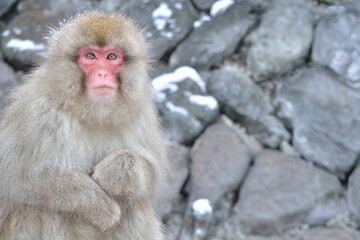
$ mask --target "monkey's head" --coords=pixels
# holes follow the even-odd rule
[[[74,114],[82,121],[90,123],[104,124],[115,121],[121,122],[123,118],[130,122],[142,109],[150,100],[151,89],[147,71],[147,48],[141,33],[132,21],[119,14],[108,15],[97,12],[91,12],[76,17],[71,21],[63,24],[59,30],[55,31],[49,39],[48,50],[45,56],[45,68],[40,67],[39,70],[46,69],[43,74],[47,74],[47,82],[51,89],[54,100],[67,111]]]

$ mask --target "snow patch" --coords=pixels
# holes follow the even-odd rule
[[[159,6],[159,7],[153,10],[152,14],[153,22],[157,30],[160,31],[164,30],[168,21],[171,17],[173,13],[171,9],[169,7],[167,3],[162,2]]]
[[[176,9],[181,10],[183,9],[182,3],[175,3],[174,5]]]
[[[13,30],[13,31],[16,35],[20,35],[22,32],[22,30],[18,28],[15,27]]]
[[[210,10],[210,15],[213,17],[222,13],[226,11],[230,6],[234,4],[234,0],[217,0],[212,6]]]
[[[186,117],[190,114],[188,112],[185,108],[178,106],[177,106],[170,102],[166,102],[166,107],[173,113],[179,114]]]
[[[194,20],[193,27],[195,28],[199,28],[203,23],[211,20],[211,17],[207,15],[202,16],[200,19],[199,19],[195,21]]]
[[[176,69],[173,73],[169,73],[163,74],[153,79],[152,83],[154,87],[157,91],[161,91],[168,90],[172,93],[177,91],[179,87],[175,84],[188,78],[194,81],[200,88],[202,92],[205,92],[206,90],[205,82],[203,81],[197,71],[193,68],[187,66],[183,66]]]
[[[195,201],[194,201],[192,205],[193,212],[195,216],[196,217],[200,217],[206,214],[211,214],[213,211],[212,207],[208,199],[199,199]]]
[[[20,51],[21,52],[26,50],[30,50],[37,51],[45,49],[45,45],[41,43],[39,44],[35,44],[33,41],[29,40],[16,39],[12,39],[7,43],[6,47],[8,48],[12,48],[16,51]]]
[[[6,30],[2,32],[2,37],[6,37],[10,35],[10,30]]]
[[[190,102],[195,104],[198,105],[206,107],[207,109],[214,110],[217,108],[218,108],[218,104],[217,100],[213,97],[211,96],[193,95],[189,95],[189,98]]]

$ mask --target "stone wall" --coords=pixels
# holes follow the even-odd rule
[[[135,0],[95,0],[2,0],[0,4],[1,49],[0,54],[0,110],[5,106],[5,97],[14,86],[21,83],[27,71],[31,70],[39,55],[46,47],[46,36],[56,27],[73,15],[86,10],[96,9],[107,12],[122,12],[138,21],[151,45],[151,56],[156,59],[151,74],[156,94],[154,98],[163,121],[165,134],[169,140],[169,154],[174,175],[168,197],[159,203],[158,212],[167,225],[169,240],[207,239],[286,240],[360,240],[360,169],[357,165],[360,147],[360,2],[356,0]]]

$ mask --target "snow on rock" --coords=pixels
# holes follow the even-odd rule
[[[176,69],[173,73],[169,73],[163,74],[153,79],[152,83],[155,89],[155,90],[160,91],[168,90],[172,93],[177,91],[178,87],[175,83],[182,81],[188,78],[192,80],[199,86],[203,93],[204,91],[205,93],[206,89],[205,83],[202,79],[198,73],[195,69],[187,66],[183,66]]]
[[[194,20],[193,27],[196,28],[197,28],[201,26],[204,22],[212,20],[211,19],[211,17],[207,15],[202,16],[200,19],[199,19],[195,21]]]
[[[175,19],[170,18],[173,16],[173,12],[169,7],[167,3],[161,2],[163,3],[160,3],[159,7],[153,10],[152,15],[154,25],[161,35],[168,38],[172,38],[173,37],[173,33],[172,32],[164,31],[167,25],[172,29],[176,28],[176,23]]]
[[[177,106],[170,102],[166,102],[166,106],[171,112],[182,115],[183,116],[187,116],[189,115],[188,111],[184,108],[179,106]]]
[[[199,199],[195,201],[194,201],[192,205],[192,209],[195,217],[200,217],[207,214],[212,214],[213,210],[211,205],[208,199]]]
[[[189,98],[190,102],[199,105],[204,106],[209,109],[212,110],[216,110],[214,109],[218,108],[218,104],[217,100],[213,97],[211,96],[193,95],[189,95]]]
[[[10,35],[10,30],[6,30],[2,32],[2,37],[6,37]]]
[[[36,51],[45,49],[45,45],[41,43],[39,44],[35,44],[33,41],[29,40],[16,39],[12,39],[7,43],[6,47],[9,48],[13,48],[14,50],[22,52],[23,51],[27,50],[31,50]]]
[[[234,4],[234,0],[217,0],[212,6],[210,10],[210,15],[214,17],[215,16],[220,14],[226,11],[230,6]]]
[[[20,35],[22,32],[22,30],[18,28],[15,27],[13,30],[13,31],[16,35]]]

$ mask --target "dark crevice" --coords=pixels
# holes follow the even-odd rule
[[[255,162],[255,156],[252,156],[252,158],[246,171],[243,178],[239,184],[234,192],[234,195],[232,200],[231,209],[235,208],[234,207],[240,199],[240,192],[244,183],[246,180]]]

